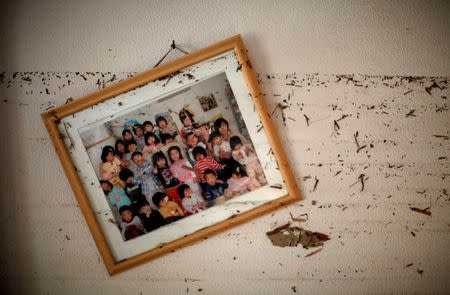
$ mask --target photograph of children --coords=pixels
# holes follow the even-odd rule
[[[177,222],[238,196],[254,191],[267,184],[263,169],[261,165],[240,112],[235,111],[237,104],[225,74],[221,73],[198,83],[174,95],[147,104],[80,134],[96,173],[106,201],[109,205],[115,219],[115,223],[124,240],[132,239]]]
[[[201,96],[197,97],[198,101],[199,101],[202,108],[204,112],[206,112],[217,107],[218,107],[217,101],[216,100],[213,94],[212,93],[209,95],[205,96]]]

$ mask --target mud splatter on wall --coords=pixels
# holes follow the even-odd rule
[[[216,293],[226,289],[230,292],[279,293],[294,293],[301,290],[369,293],[374,290],[378,292],[437,293],[450,289],[448,249],[450,242],[450,148],[449,77],[424,77],[302,74],[260,74],[259,78],[265,90],[270,110],[306,199],[192,246],[158,259],[106,281],[106,273],[93,242],[39,117],[41,112],[135,74],[84,72],[0,73],[0,98],[2,125],[1,152],[9,156],[3,162],[8,169],[1,180],[3,220],[5,239],[2,263],[9,270],[5,278],[22,283],[16,285],[19,291],[36,290],[43,292],[75,288],[81,292],[100,289],[112,292],[125,289],[131,294],[152,290],[170,293]],[[299,248],[280,248],[272,246],[264,233],[289,219],[289,212],[295,216],[308,213],[307,228],[329,234],[331,238],[321,252],[305,259],[306,250]],[[409,208],[427,209],[432,215],[422,214]]]

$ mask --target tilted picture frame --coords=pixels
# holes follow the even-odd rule
[[[302,198],[276,130],[272,122],[261,89],[241,38],[237,35],[144,72],[42,114],[42,118],[108,272],[112,275],[157,257]]]

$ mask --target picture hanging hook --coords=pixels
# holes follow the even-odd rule
[[[175,44],[175,40],[172,40],[172,42],[170,46],[170,48],[166,54],[158,61],[154,67],[155,68],[161,64],[161,63],[168,55],[173,49],[176,49],[180,51],[186,55],[188,54],[188,52],[180,48]]]

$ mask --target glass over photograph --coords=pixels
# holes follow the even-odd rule
[[[125,112],[118,117],[82,132],[80,136],[97,176],[113,216],[111,220],[117,227],[125,241],[132,239],[174,222],[179,222],[209,208],[267,185],[267,180],[235,98],[225,73],[221,73],[172,94]]]

